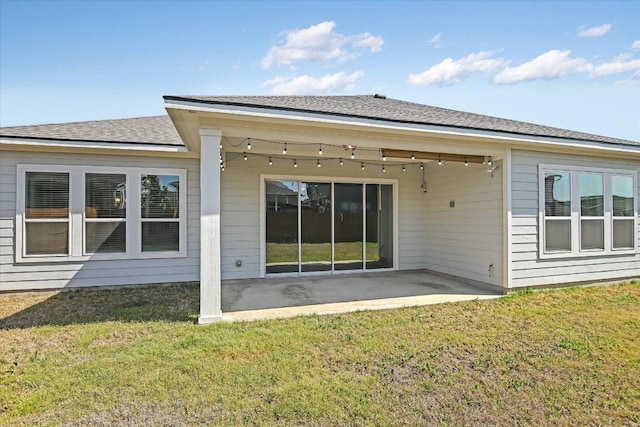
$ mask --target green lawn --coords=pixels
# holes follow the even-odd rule
[[[266,249],[267,263],[269,264],[296,261],[298,254],[298,243],[266,243]],[[302,243],[302,263],[322,260],[326,261],[330,261],[331,257],[331,243],[319,243],[315,244],[307,243]],[[362,242],[339,242],[335,244],[335,262],[346,261],[362,260]],[[376,261],[379,259],[378,248],[378,244],[373,242],[366,242],[367,261]]]
[[[500,299],[392,310],[199,327],[194,324],[198,308],[198,288],[194,285],[108,291],[75,291],[52,295],[0,295],[0,425],[150,425],[317,425],[640,425],[640,283],[622,285],[515,294]]]

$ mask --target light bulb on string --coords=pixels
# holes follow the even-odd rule
[[[340,158],[339,161],[339,165],[342,166],[344,165],[344,162],[342,158]]]
[[[243,153],[243,160],[245,160],[245,162],[248,158],[246,153],[247,152]]]
[[[323,155],[322,144],[320,144],[318,153],[320,156]]]
[[[283,149],[282,153],[284,154],[282,155],[286,155],[287,153],[287,145],[285,142]]]
[[[321,166],[320,160],[318,159],[317,163],[317,167],[320,168]]]
[[[402,166],[402,172],[406,172],[406,168],[404,164]]]
[[[270,167],[273,163],[272,159],[273,158],[269,157],[269,160],[268,163]]]
[[[249,139],[247,143],[247,149],[250,150],[251,150],[252,146],[251,144],[251,140]]]
[[[298,160],[294,159],[294,163],[293,164],[294,168],[297,168],[298,166],[297,161]]]

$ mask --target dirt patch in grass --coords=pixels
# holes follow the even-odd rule
[[[74,294],[74,299],[58,299],[56,308],[35,295],[0,297],[0,405],[0,425],[324,425],[640,425],[640,284],[626,284],[614,286],[570,289],[516,294],[499,299],[394,310],[199,327],[192,323],[197,311],[197,287],[187,285]],[[42,305],[38,310],[30,310],[29,304]]]

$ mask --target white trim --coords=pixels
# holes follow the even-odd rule
[[[512,272],[512,235],[513,229],[512,222],[512,178],[511,174],[512,164],[512,153],[510,148],[507,148],[502,164],[503,182],[503,231],[504,235],[503,242],[503,251],[504,255],[503,260],[504,264],[503,269],[503,288],[511,288]]]
[[[638,253],[637,223],[638,211],[638,197],[637,193],[638,177],[637,171],[624,169],[572,166],[540,163],[538,167],[538,255],[540,259],[574,258],[595,257],[618,255],[632,255]],[[630,176],[633,180],[634,213],[632,217],[627,217],[633,219],[633,248],[613,249],[613,220],[611,199],[612,195],[612,187],[611,182],[613,176]],[[544,174],[551,171],[569,173],[571,181],[571,192],[570,196],[571,204],[571,216],[545,218],[545,191]],[[599,174],[603,176],[604,217],[582,217],[580,209],[580,188],[579,177],[581,173],[588,173]],[[546,221],[555,219],[560,220],[571,221],[571,250],[562,252],[546,252],[545,243]],[[590,249],[582,250],[581,245],[581,223],[582,219],[604,220],[604,249]]]
[[[187,173],[186,169],[165,168],[115,167],[84,165],[17,164],[16,168],[17,172],[16,191],[16,228],[15,251],[15,263],[70,262],[82,262],[92,260],[118,260],[172,258],[183,258],[187,256]],[[69,173],[69,255],[26,255],[24,242],[25,212],[25,180],[26,172]],[[126,252],[116,253],[85,253],[85,173],[98,173],[125,174],[127,178],[127,198],[128,204],[126,221]],[[180,182],[179,196],[180,216],[177,220],[180,224],[179,251],[141,252],[140,191],[139,180],[131,179],[142,174],[173,175],[179,176]]]
[[[260,174],[260,277],[292,277],[325,274],[334,274],[393,271],[397,270],[399,265],[398,256],[399,251],[398,244],[398,232],[399,228],[398,221],[398,202],[399,184],[398,179],[332,177],[322,176],[288,175]],[[332,191],[332,232],[331,241],[335,241],[334,230],[334,184],[338,183],[357,184],[362,184],[364,194],[366,194],[366,184],[383,184],[392,185],[393,197],[393,266],[388,268],[366,269],[366,248],[363,249],[363,268],[351,270],[335,270],[334,262],[333,245],[331,259],[332,268],[328,271],[306,272],[301,272],[301,263],[297,263],[300,270],[296,273],[266,273],[266,181],[279,181],[317,182],[330,183]],[[301,212],[298,208],[298,237],[301,232]],[[300,246],[298,244],[298,260],[301,260]],[[298,184],[298,201],[300,198],[301,186]],[[366,216],[366,206],[363,202],[363,211]],[[366,228],[362,237],[366,238]]]
[[[412,131],[433,134],[471,137],[484,139],[488,138],[508,142],[534,143],[543,146],[548,146],[585,148],[604,151],[640,154],[640,146],[622,145],[616,145],[612,143],[578,140],[563,138],[535,136],[487,130],[473,129],[451,126],[393,122],[380,119],[370,119],[310,112],[278,110],[274,108],[217,104],[209,104],[203,101],[181,100],[165,100],[165,109],[186,110],[194,112],[214,113],[247,117],[249,119],[257,117],[284,120],[290,120],[341,125],[351,125],[377,129]]]
[[[186,153],[190,151],[184,146],[166,145],[156,145],[149,143],[134,143],[112,142],[84,141],[54,140],[35,138],[14,138],[0,137],[0,145],[5,145],[36,146],[40,147],[44,146],[60,148],[64,147],[69,148],[96,149],[122,150],[127,151],[144,151],[157,152],[180,153]]]

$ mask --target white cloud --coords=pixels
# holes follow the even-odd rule
[[[382,46],[384,42],[382,37],[373,35],[373,34],[366,32],[359,35],[353,37],[352,44],[355,47],[361,47],[370,48],[371,52],[382,52]]]
[[[419,74],[410,74],[408,80],[409,84],[427,86],[436,85],[441,86],[454,85],[467,78],[472,74],[477,73],[487,73],[504,66],[508,63],[501,58],[492,58],[496,52],[494,51],[483,51],[485,52],[472,53],[456,61],[450,58],[448,58]]]
[[[604,35],[609,32],[612,26],[611,24],[605,24],[589,28],[585,28],[583,25],[578,28],[578,37],[599,37]]]
[[[307,75],[296,77],[288,77],[280,76],[265,82],[261,86],[274,86],[271,90],[271,94],[276,95],[305,95],[318,94],[337,91],[342,92],[355,89],[355,82],[364,76],[363,71],[357,71],[348,75],[342,72],[326,75],[318,79],[314,77]]]
[[[434,48],[439,48],[441,47],[440,43],[442,35],[442,33],[438,33],[429,40],[428,43]]]
[[[633,42],[631,47],[632,51],[639,51],[640,49],[640,40],[637,40]]]
[[[566,75],[578,73],[589,72],[593,70],[592,64],[584,58],[570,58],[571,50],[551,50],[542,54],[530,61],[514,67],[507,67],[495,76],[493,80],[493,84],[512,84],[541,79],[555,79]]]
[[[326,21],[304,29],[285,31],[286,39],[281,44],[272,46],[267,54],[262,60],[262,69],[268,69],[274,64],[282,67],[293,68],[298,61],[310,61],[319,62],[334,61],[341,62],[351,59],[361,53],[361,49],[367,49],[371,52],[381,52],[383,43],[383,38],[367,32],[351,36],[347,36],[334,31],[336,24],[332,21]]]
[[[637,71],[636,74],[640,72],[640,59],[636,60],[630,60],[630,55],[623,54],[618,56],[611,62],[601,64],[596,67],[590,75],[590,77],[594,78],[633,71]]]

